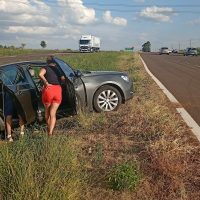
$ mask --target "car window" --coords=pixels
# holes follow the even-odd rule
[[[68,77],[74,77],[75,76],[74,72],[68,64],[67,64],[63,61],[59,59],[55,58],[56,63],[57,63]]]
[[[6,66],[8,67],[4,68],[2,73],[1,74],[1,78],[4,84],[8,85],[17,84],[21,84],[28,83],[28,82],[22,71],[15,65],[10,65],[12,66]]]
[[[1,73],[0,78],[3,82],[5,85],[12,85],[12,83],[8,77],[3,73]]]

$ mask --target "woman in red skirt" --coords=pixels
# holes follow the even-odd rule
[[[44,105],[45,109],[45,117],[48,128],[48,134],[50,137],[53,133],[53,132],[56,122],[56,113],[58,108],[61,103],[62,99],[62,89],[60,83],[64,78],[61,73],[59,69],[57,67],[53,59],[53,56],[48,56],[46,62],[47,60],[47,66],[44,67],[40,69],[39,76],[42,81],[43,81],[44,85],[44,87],[42,91],[42,101]]]

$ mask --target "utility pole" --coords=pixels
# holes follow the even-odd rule
[[[192,40],[190,38],[190,49],[191,47]]]
[[[179,43],[179,52],[180,50],[181,45],[179,41]]]

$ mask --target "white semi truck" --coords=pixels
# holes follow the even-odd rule
[[[92,35],[82,35],[79,41],[79,51],[82,52],[96,52],[100,51],[100,38],[96,37]]]

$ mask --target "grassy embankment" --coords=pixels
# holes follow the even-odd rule
[[[0,198],[9,199],[124,199],[163,199],[198,199],[200,194],[199,145],[196,139],[180,118],[175,112],[175,110],[163,94],[145,72],[137,54],[113,52],[103,52],[96,54],[79,54],[62,57],[75,67],[90,70],[116,70],[127,71],[134,81],[135,89],[135,97],[117,111],[112,113],[83,113],[75,117],[60,120],[57,125],[57,129],[56,133],[60,135],[49,139],[41,135],[27,138],[8,145],[1,145],[0,150]]]
[[[116,112],[107,114],[106,113],[98,114],[93,113],[84,115],[79,117],[80,128],[78,132],[83,135],[81,140],[85,143],[85,149],[93,150],[91,154],[86,157],[88,161],[87,165],[90,170],[92,179],[91,185],[86,192],[87,199],[184,199],[197,199],[200,194],[199,189],[199,176],[200,172],[199,167],[199,143],[182,120],[173,107],[162,92],[146,73],[137,54],[125,54],[121,53],[116,65],[106,65],[100,63],[107,59],[101,53],[98,58],[93,55],[66,58],[72,65],[85,67],[92,70],[95,62],[95,68],[102,69],[113,70],[115,66],[117,70],[127,71],[134,81],[135,89],[135,97]],[[119,165],[127,162],[131,161],[137,164],[140,173],[142,177],[136,190],[129,192],[126,190],[122,192],[114,192],[106,187],[107,174],[113,165]],[[118,184],[123,183],[124,178],[120,178],[122,174],[119,172],[119,180]],[[71,134],[77,134],[76,130],[72,129]],[[96,59],[91,63],[87,63],[89,59]],[[110,55],[106,54],[109,60]]]

